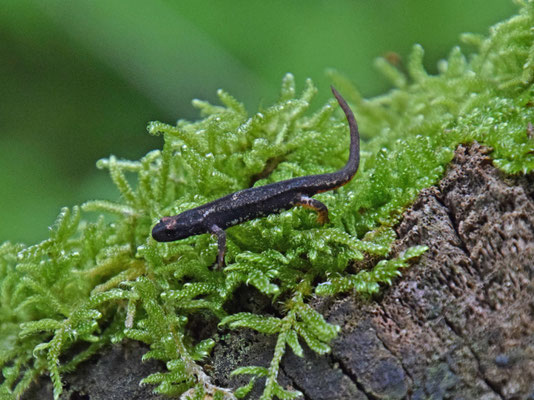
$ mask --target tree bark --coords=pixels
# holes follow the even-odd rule
[[[390,287],[383,290],[379,297],[367,299],[349,294],[343,297],[314,299],[313,304],[329,321],[342,327],[340,335],[332,344],[331,355],[318,356],[306,348],[304,359],[297,357],[288,349],[281,366],[278,382],[303,392],[306,400],[372,399],[496,399],[534,399],[534,176],[507,176],[492,166],[487,149],[476,144],[460,147],[444,178],[437,186],[423,190],[396,228],[398,239],[394,246],[394,255],[417,244],[427,245],[430,249]],[[229,377],[230,372],[238,366],[251,365],[269,366],[276,338],[244,329],[228,335],[216,334],[217,344],[206,366],[218,385],[225,387],[237,387],[249,381],[245,376]],[[137,366],[143,368],[139,357],[128,357],[128,375],[99,371],[98,363],[113,371],[124,367],[93,359],[73,375],[64,377],[68,385],[64,398],[89,400],[127,398],[113,392],[114,386],[123,391],[121,379],[135,386],[148,372],[131,372]],[[265,312],[269,307],[268,301],[246,290],[236,302],[242,307]],[[113,347],[117,360],[125,359],[129,343]],[[95,381],[106,389],[103,396],[83,384]],[[154,398],[145,389],[137,395],[131,392],[128,399]],[[258,383],[248,399],[258,399],[261,393],[262,384]],[[149,368],[152,372],[163,367],[155,364]]]
[[[429,249],[416,264],[403,272],[403,276],[377,298],[370,301],[351,295],[342,298],[316,299],[313,304],[329,321],[342,327],[341,335],[332,343],[332,353],[324,357],[317,356],[308,350],[303,360],[288,351],[281,367],[281,381],[301,391],[310,400],[329,399],[534,399],[534,176],[507,176],[492,166],[487,149],[475,143],[471,147],[460,146],[444,178],[438,186],[423,190],[416,201],[406,212],[396,230],[398,238],[393,251],[398,253],[413,245],[428,245]],[[222,385],[243,384],[235,379],[228,381],[228,369],[242,365],[267,365],[272,355],[272,339],[246,331],[240,338],[233,338],[230,349],[222,343],[215,349],[213,360],[214,370]],[[259,398],[257,391],[249,398]]]

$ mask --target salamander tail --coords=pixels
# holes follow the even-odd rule
[[[352,111],[345,100],[333,86],[331,86],[332,92],[346,116],[349,126],[351,139],[350,144],[349,160],[345,166],[341,171],[346,175],[347,183],[355,175],[359,167],[360,155],[360,140],[358,128],[356,120]]]

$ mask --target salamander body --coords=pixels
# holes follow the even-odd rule
[[[349,160],[343,168],[335,172],[325,174],[304,176],[257,187],[241,190],[174,216],[164,217],[155,225],[152,231],[152,236],[156,241],[163,242],[175,241],[199,234],[208,233],[216,235],[218,239],[218,254],[217,261],[219,268],[223,266],[226,247],[226,238],[225,229],[249,220],[286,210],[296,206],[301,206],[313,209],[318,213],[318,219],[320,223],[328,222],[328,209],[323,203],[311,197],[315,194],[337,188],[349,182],[358,170],[360,155],[360,142],[357,124],[353,113],[341,95],[332,86],[332,91],[340,106],[344,112],[348,121],[351,139],[350,144]]]

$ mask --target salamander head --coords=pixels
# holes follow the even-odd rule
[[[154,227],[152,231],[152,236],[156,241],[165,242],[175,241],[206,232],[202,223],[202,221],[195,213],[191,213],[191,211],[187,211],[178,215],[170,217],[163,217]]]

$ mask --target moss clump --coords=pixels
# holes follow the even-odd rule
[[[151,122],[148,132],[164,136],[163,150],[154,150],[138,161],[122,161],[112,157],[98,162],[98,168],[107,168],[122,197],[119,202],[93,201],[61,212],[47,240],[33,246],[5,243],[0,248],[0,362],[4,379],[0,387],[2,398],[19,397],[37,375],[49,372],[57,399],[62,392],[61,373],[70,371],[108,343],[120,341],[126,337],[147,343],[151,350],[143,357],[164,360],[168,371],[147,376],[143,382],[155,385],[156,392],[200,398],[209,393],[217,398],[243,397],[250,389],[258,375],[267,377],[262,399],[299,397],[299,393],[285,390],[276,381],[280,361],[287,348],[302,356],[302,341],[319,354],[326,353],[339,328],[329,324],[306,303],[311,295],[328,295],[351,290],[361,293],[375,293],[383,283],[388,284],[410,260],[425,251],[424,247],[413,248],[396,258],[387,259],[395,235],[392,227],[421,189],[438,181],[458,144],[475,140],[492,147],[494,163],[506,173],[531,172],[534,168],[534,142],[527,128],[533,117],[532,97],[534,69],[533,4],[523,3],[518,15],[492,28],[489,38],[465,34],[464,41],[477,50],[468,60],[457,47],[439,66],[439,75],[429,76],[422,67],[423,49],[416,45],[409,60],[407,77],[381,59],[376,63],[397,88],[383,96],[364,100],[347,80],[336,73],[331,73],[336,86],[353,104],[364,138],[361,169],[354,180],[343,188],[316,196],[329,207],[331,224],[319,227],[314,214],[302,209],[294,209],[228,229],[227,267],[222,271],[211,270],[216,256],[216,240],[207,234],[172,243],[155,243],[150,237],[150,229],[160,216],[175,214],[240,189],[299,176],[333,171],[343,165],[347,158],[349,137],[343,115],[332,100],[317,111],[309,112],[309,104],[316,90],[310,82],[298,97],[292,75],[285,76],[279,100],[272,106],[250,117],[241,104],[225,92],[219,91],[222,107],[195,100],[204,119],[194,122],[180,121],[174,126]],[[186,333],[188,317],[210,313],[231,328],[246,327],[278,336],[271,365],[243,367],[233,372],[252,375],[251,383],[234,394],[213,385],[199,363],[215,344],[211,338],[195,343]],[[284,313],[278,317],[241,313],[229,315],[223,306],[241,285],[252,285],[274,301],[282,302]],[[365,252],[383,259],[371,269],[353,274],[346,265],[362,260]],[[87,342],[85,349],[73,354],[73,344]],[[96,222],[87,221],[84,214],[97,212]]]

